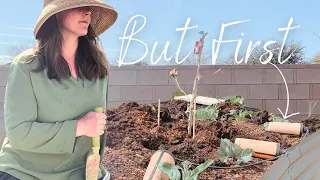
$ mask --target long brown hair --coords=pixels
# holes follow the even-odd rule
[[[60,82],[61,78],[67,78],[71,76],[71,73],[68,65],[62,55],[62,43],[63,39],[58,27],[58,24],[56,16],[52,16],[44,23],[36,37],[37,41],[37,45],[34,49],[35,53],[39,56],[39,63],[37,68],[32,71],[36,72],[40,72],[46,69],[47,71],[47,75],[49,79],[55,79]],[[100,48],[98,44],[99,39],[94,39],[95,35],[93,30],[91,26],[89,26],[87,35],[79,37],[78,48],[76,52],[75,61],[75,65],[76,71],[79,77],[82,78],[84,77],[90,80],[98,78],[102,78],[109,74],[109,63],[103,51],[102,45]]]

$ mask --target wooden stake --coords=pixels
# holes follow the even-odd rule
[[[196,108],[197,110],[196,103],[196,98],[193,103],[194,103],[194,107],[193,118],[193,140],[195,137],[195,130],[196,126],[195,121],[196,123]]]
[[[160,125],[160,99],[158,99],[158,128]]]

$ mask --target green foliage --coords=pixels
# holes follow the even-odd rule
[[[170,180],[180,180],[182,176],[182,179],[183,180],[197,180],[198,175],[209,167],[213,162],[214,161],[210,159],[205,162],[197,166],[195,169],[191,170],[190,171],[191,165],[192,164],[188,161],[186,161],[182,162],[182,167],[165,162],[162,162],[158,163],[157,167],[162,171],[167,174]]]
[[[272,115],[272,122],[288,122],[290,121],[282,118],[283,117],[278,116]]]
[[[267,131],[268,130],[268,126],[269,124],[270,123],[266,122],[262,125],[264,126],[264,130]]]
[[[208,106],[202,109],[197,109],[196,111],[196,115],[197,119],[206,120],[216,120],[218,116],[219,109],[217,104],[213,104],[215,105]]]
[[[252,157],[253,151],[252,149],[241,149],[238,145],[233,143],[228,139],[221,139],[220,148],[220,150],[214,153],[216,157],[218,157],[221,162],[237,165],[243,162],[248,162],[250,161]]]
[[[236,120],[241,121],[245,121],[249,120],[245,117],[252,114],[254,113],[251,111],[244,111],[240,110],[238,114],[236,110],[230,110],[230,113],[229,114],[235,117]]]
[[[178,90],[179,91],[173,92],[172,97],[173,100],[175,96],[184,96],[185,95],[182,91]]]
[[[179,180],[181,179],[181,175],[179,170],[183,169],[182,168],[176,165],[174,165],[170,163],[165,162],[162,162],[158,163],[157,167],[166,174],[167,174],[170,180]]]
[[[231,111],[230,109],[229,115],[235,116],[236,114],[237,116],[237,111],[233,109]]]
[[[227,101],[228,100],[233,103],[239,106],[240,107],[242,107],[244,102],[244,99],[242,97],[238,96],[227,96],[223,98],[225,99],[223,100]]]

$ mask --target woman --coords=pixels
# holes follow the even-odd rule
[[[117,18],[117,13],[112,7],[98,0],[45,0],[45,6],[35,26],[34,34],[38,43],[36,47],[21,54],[14,60],[10,68],[5,95],[4,110],[4,115],[6,134],[0,153],[0,180],[33,180],[37,179],[46,180],[84,180],[87,157],[91,151],[91,136],[101,136],[100,156],[102,157],[105,146],[105,130],[106,114],[93,112],[94,108],[99,107],[106,109],[108,78],[109,71],[108,62],[102,50],[96,43],[96,38],[113,25]],[[99,179],[107,179],[108,173],[100,161]]]

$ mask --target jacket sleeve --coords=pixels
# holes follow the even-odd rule
[[[76,137],[76,132],[77,120],[67,120],[63,122],[45,123],[37,122],[37,104],[33,89],[29,71],[27,66],[18,62],[12,62],[9,72],[7,84],[5,92],[4,113],[5,128],[9,142],[12,148],[19,149],[25,151],[40,153],[61,154],[72,154],[74,150],[74,145]]]

